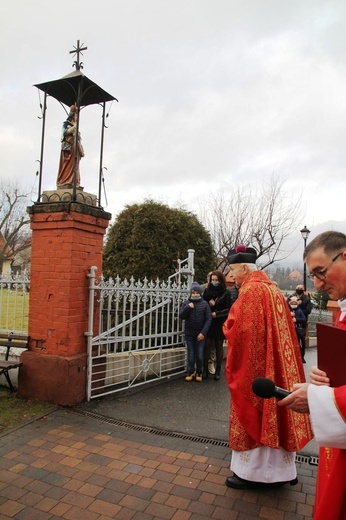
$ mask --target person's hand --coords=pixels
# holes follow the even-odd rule
[[[212,312],[212,314],[211,312],[212,318],[216,318],[216,312]]]
[[[286,397],[278,402],[278,406],[286,406],[287,408],[300,413],[309,413],[309,409],[307,396],[307,392],[309,384],[307,383],[302,383],[298,384],[293,385],[291,394]]]
[[[195,303],[191,302],[187,305],[189,305],[189,307],[193,309],[194,308],[194,304]]]
[[[199,341],[199,342],[203,340],[204,339],[204,335],[201,333],[199,333],[197,337],[197,341]]]
[[[209,303],[210,307],[216,306],[215,305],[215,300],[211,299],[210,301],[209,299]]]
[[[309,377],[311,383],[320,386],[325,385],[330,386],[330,381],[325,372],[321,370],[316,366],[312,366],[310,370]]]

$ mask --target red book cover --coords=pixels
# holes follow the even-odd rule
[[[330,385],[334,387],[342,386],[346,384],[346,370],[345,366],[346,358],[346,330],[341,329],[334,326],[320,323],[316,323],[317,335],[317,364],[318,368],[326,372],[330,380]]]

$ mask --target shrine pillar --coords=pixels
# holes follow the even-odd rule
[[[77,202],[49,202],[36,204],[28,208],[31,222],[32,238],[31,275],[29,313],[29,350],[22,353],[21,360],[23,364],[19,372],[18,389],[20,396],[47,401],[61,405],[74,405],[82,401],[86,395],[87,339],[85,335],[88,328],[88,311],[89,287],[88,276],[91,266],[96,266],[100,275],[102,271],[102,260],[103,238],[111,216],[101,208]],[[96,325],[97,316],[94,321]]]

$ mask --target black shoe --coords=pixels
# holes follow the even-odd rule
[[[266,483],[244,480],[246,479],[242,479],[235,474],[234,475],[226,479],[226,485],[231,488],[243,490],[250,489],[261,489],[269,487],[277,486],[281,486],[287,484],[294,485],[298,483],[298,479],[296,478],[290,481],[277,482],[273,483]]]
[[[203,379],[207,379],[209,374],[208,368],[206,369],[204,369],[203,372],[202,377]]]
[[[265,487],[266,487],[267,484],[262,483],[258,482],[250,481],[243,479],[242,479],[235,474],[232,476],[227,478],[226,481],[226,485],[231,488],[242,490],[251,489],[259,489]]]
[[[306,362],[306,361],[303,357],[302,362],[304,365]]]
[[[215,382],[216,381],[220,380],[220,369],[218,368],[217,367],[215,373],[214,378]]]

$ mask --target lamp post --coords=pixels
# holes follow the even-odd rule
[[[305,225],[303,229],[300,230],[300,232],[304,241],[304,251],[306,247],[307,240],[311,231],[308,229],[306,225]],[[306,290],[307,279],[306,270],[306,263],[304,260],[304,290]]]

